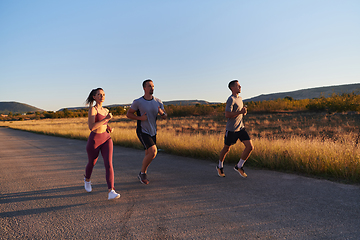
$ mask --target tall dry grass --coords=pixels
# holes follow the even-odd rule
[[[285,171],[289,171],[355,183],[360,183],[359,115],[349,116],[345,114],[336,115],[307,113],[284,113],[277,114],[248,115],[245,119],[245,123],[254,143],[255,149],[246,165],[256,167]],[[216,162],[223,145],[223,140],[226,121],[223,116],[215,116],[211,117],[192,117],[174,118],[158,121],[158,147],[168,153],[212,160]],[[86,139],[90,133],[87,126],[87,118],[72,118],[70,119],[53,119],[5,122],[0,122],[0,126],[52,135],[63,136],[73,138]],[[115,130],[112,134],[112,138],[115,144],[141,149],[142,147],[135,133],[136,122],[121,116],[112,118],[110,124]],[[238,143],[232,147],[226,159],[227,163],[233,164],[237,162],[243,150],[242,144]]]
[[[257,139],[256,146],[257,147],[252,156],[253,160],[252,165],[270,169],[297,172],[334,179],[346,180],[352,182],[360,183],[360,152],[359,147],[354,144],[354,142],[342,142],[332,141],[328,139],[324,140],[320,139],[305,139],[297,136],[287,139],[275,139],[271,140],[267,139]]]

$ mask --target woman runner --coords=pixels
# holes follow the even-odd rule
[[[90,135],[88,139],[86,148],[88,156],[88,163],[85,170],[85,176],[84,180],[85,186],[85,190],[90,193],[92,190],[90,178],[94,167],[98,159],[99,154],[100,150],[103,157],[106,173],[106,177],[107,185],[109,190],[108,197],[109,200],[119,198],[121,195],[115,192],[114,183],[114,174],[112,158],[113,154],[113,142],[111,138],[110,133],[114,130],[108,125],[108,121],[112,118],[112,114],[110,113],[108,109],[101,107],[105,99],[105,94],[102,88],[98,88],[92,90],[86,100],[86,104],[89,105],[88,120],[88,126],[91,131]],[[92,106],[94,102],[95,102],[95,106]]]

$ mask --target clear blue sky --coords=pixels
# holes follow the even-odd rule
[[[165,0],[112,1],[72,0],[51,1],[45,0],[1,0],[0,5],[0,65],[1,101],[15,101],[29,104],[50,111],[55,111],[61,108],[84,106],[84,102],[92,88],[102,87],[107,95],[104,105],[129,103],[143,94],[141,82],[149,78],[153,79],[155,86],[154,95],[164,101],[197,99],[224,103],[231,92],[226,88],[229,81],[239,79],[244,99],[264,94],[325,86],[355,83],[360,83],[360,0],[255,0],[249,1],[233,0],[182,0],[177,1]]]

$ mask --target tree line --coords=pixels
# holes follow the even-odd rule
[[[244,102],[248,109],[248,113],[273,113],[287,111],[310,111],[334,113],[337,112],[347,112],[351,111],[356,112],[360,112],[360,95],[353,92],[351,93],[338,94],[334,93],[329,97],[320,96],[320,98],[296,100],[289,96],[282,99]],[[219,104],[207,104],[185,105],[168,105],[164,107],[169,117],[202,116],[220,115],[224,113],[225,109],[225,103]],[[30,112],[25,114],[12,114],[11,112],[6,116],[0,117],[1,120],[22,120],[35,119],[58,118],[66,118],[87,117],[88,113],[88,109],[86,108],[72,110],[66,109],[59,111]],[[107,107],[114,116],[125,115],[128,108],[121,106],[115,107]]]

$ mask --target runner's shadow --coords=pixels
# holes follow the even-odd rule
[[[0,213],[0,216],[1,218],[6,217],[13,217],[29,215],[45,213],[46,212],[52,212],[57,211],[68,208],[80,206],[85,205],[85,203],[81,203],[83,204],[77,204],[61,206],[52,207],[42,208],[31,209],[6,212]]]
[[[92,194],[85,191],[83,186],[76,186],[72,187],[67,187],[50,189],[34,191],[3,194],[0,195],[0,205],[5,205],[1,208],[9,210],[13,208],[7,208],[6,205],[4,204],[10,204],[13,206],[17,206],[16,204],[23,202],[32,201],[39,201],[41,206],[44,200],[48,200],[67,199],[71,198],[82,197],[85,195]],[[43,213],[46,212],[58,211],[63,209],[80,206],[84,205],[89,203],[80,203],[78,204],[67,205],[61,206],[55,206],[39,208],[15,210],[15,211],[0,212],[0,217],[12,217]],[[103,189],[105,187],[104,184],[95,184],[93,186],[99,189]],[[102,193],[99,190],[98,193]]]
[[[0,197],[0,205],[2,204],[22,202],[29,201],[38,200],[57,199],[75,197],[83,196],[85,194],[90,194],[85,191],[83,186],[76,186],[74,187],[67,187],[51,189],[41,190],[36,191],[22,192],[5,194],[1,194]],[[94,187],[98,189],[106,189],[106,185],[102,184],[93,184],[93,188]]]

